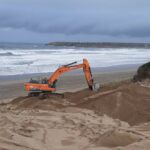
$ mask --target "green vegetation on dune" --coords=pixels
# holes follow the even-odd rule
[[[56,46],[60,46],[73,47],[80,47],[91,48],[89,47],[96,48],[150,48],[150,43],[121,43],[105,42],[50,42],[46,45]]]
[[[137,73],[134,77],[133,80],[136,81],[141,81],[145,79],[150,79],[150,62],[144,64],[138,68]]]

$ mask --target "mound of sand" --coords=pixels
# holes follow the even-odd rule
[[[40,100],[42,99],[35,97],[20,97],[15,99],[11,102],[9,103],[11,110],[12,108],[15,109],[23,108],[30,109],[35,109],[50,110],[54,110],[56,111],[58,109],[65,108],[63,107],[72,106],[76,104],[70,102],[63,98],[55,96],[50,97],[52,98]]]
[[[105,133],[101,136],[100,136],[96,142],[97,145],[99,146],[110,147],[125,146],[129,145],[133,143],[138,142],[142,140],[140,137],[135,134],[126,132],[122,130],[111,130],[113,131],[109,131]]]
[[[77,105],[80,107],[91,109],[95,111],[100,114],[106,114],[114,118],[118,118],[119,119],[127,122],[132,125],[144,122],[150,121],[150,88],[145,88],[138,84],[134,84],[130,83],[130,84],[123,85],[116,88],[116,89],[100,93],[96,94],[92,96],[87,97],[79,104]]]

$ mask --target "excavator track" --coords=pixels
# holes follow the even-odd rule
[[[28,92],[28,97],[38,97],[40,94],[40,92],[30,92],[29,94]]]
[[[53,98],[56,96],[57,97],[64,98],[64,94],[58,93],[41,93],[39,97],[40,99],[44,99]]]
[[[28,95],[28,97],[38,97],[40,99],[46,99],[54,97],[53,98],[56,96],[58,97],[59,95],[60,98],[64,98],[64,94],[60,93],[56,93],[46,92],[30,92]]]

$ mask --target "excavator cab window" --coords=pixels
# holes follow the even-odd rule
[[[48,80],[45,76],[44,78],[39,78],[35,79],[31,78],[30,81],[30,83],[45,84],[49,83],[48,82]]]
[[[56,79],[53,83],[53,84],[52,88],[56,88],[56,85],[57,81]]]
[[[29,82],[30,83],[39,83],[38,80],[31,78]]]

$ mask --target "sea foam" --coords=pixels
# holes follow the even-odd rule
[[[10,48],[0,49],[0,57],[1,61],[0,66],[0,75],[8,75],[25,74],[34,73],[51,72],[61,65],[71,63],[69,62],[78,61],[81,63],[83,58],[87,58],[89,60],[91,67],[105,67],[121,65],[130,64],[141,64],[150,61],[150,49],[132,49],[126,48],[122,49],[104,48],[91,49],[79,48],[66,48],[68,49],[62,48],[34,48],[36,47],[30,48],[18,48],[20,49],[14,48]]]

